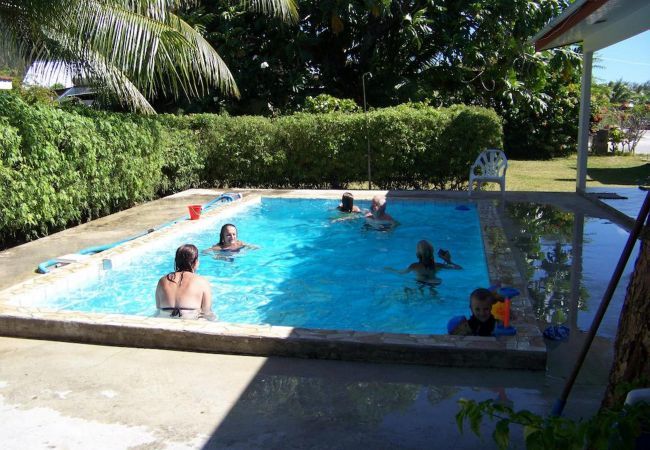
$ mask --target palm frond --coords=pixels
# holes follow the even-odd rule
[[[13,68],[18,72],[24,72],[26,67],[29,65],[29,50],[27,46],[18,39],[12,27],[0,16],[0,68]]]
[[[95,80],[104,82],[118,96],[125,96],[122,101],[138,110],[148,111],[152,108],[143,96],[150,97],[160,93],[177,97],[182,93],[190,97],[201,95],[211,88],[217,88],[228,94],[238,96],[239,92],[231,73],[219,55],[198,32],[173,13],[177,10],[198,4],[197,0],[0,0],[0,37],[5,38],[0,45],[0,57],[13,51],[32,61],[43,61],[37,72],[51,75],[65,64],[73,64],[74,70],[83,70]],[[297,21],[296,0],[243,0],[254,9],[275,15],[289,21]]]
[[[243,0],[243,4],[247,6],[250,5],[253,10],[269,15],[275,15],[290,23],[296,23],[298,20],[298,8],[295,0]]]

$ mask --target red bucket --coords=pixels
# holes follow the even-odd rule
[[[190,220],[197,220],[199,219],[201,215],[202,207],[201,205],[189,205],[188,208],[189,210]]]

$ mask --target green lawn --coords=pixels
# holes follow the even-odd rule
[[[543,161],[533,161],[509,160],[506,187],[508,191],[575,191],[577,158],[575,154],[567,157]],[[612,186],[633,187],[650,182],[650,158],[646,156],[588,156],[588,166],[587,187]],[[488,189],[497,189],[498,185],[487,183]]]

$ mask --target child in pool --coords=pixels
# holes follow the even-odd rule
[[[470,307],[472,314],[469,320],[462,320],[455,329],[451,331],[451,334],[458,335],[492,336],[496,325],[496,320],[490,311],[494,302],[494,298],[492,292],[487,289],[479,288],[473,291],[470,296]]]
[[[451,257],[447,250],[440,250],[439,255],[445,254],[444,263],[436,263],[434,259],[434,248],[427,240],[422,240],[417,243],[416,252],[417,262],[410,264],[408,268],[400,271],[390,268],[386,269],[405,274],[411,272],[415,272],[417,281],[423,283],[433,285],[440,284],[441,280],[435,276],[437,269],[446,268],[460,269],[462,267],[450,261]]]
[[[359,207],[354,204],[354,199],[353,194],[349,192],[345,192],[342,196],[341,202],[337,208],[340,211],[346,213],[360,213],[361,211]]]
[[[356,205],[354,205],[354,199],[353,194],[349,192],[345,192],[342,197],[341,202],[336,209],[341,212],[347,214],[343,217],[339,217],[332,220],[332,223],[340,222],[349,220],[356,219],[363,217],[361,209]]]

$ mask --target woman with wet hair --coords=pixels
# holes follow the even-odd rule
[[[211,289],[208,280],[195,273],[199,265],[199,253],[197,247],[191,244],[184,244],[177,249],[175,259],[175,270],[160,278],[156,290],[156,306],[158,310],[157,316],[188,319],[206,318],[211,319],[215,318],[211,308]]]
[[[340,211],[346,213],[360,213],[361,211],[359,207],[354,204],[354,198],[353,194],[349,192],[345,192],[342,196],[341,202],[337,208]]]
[[[219,251],[236,252],[244,248],[257,248],[257,247],[246,243],[239,240],[236,225],[228,223],[223,225],[220,231],[220,241],[209,249],[207,250]]]

